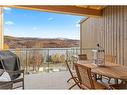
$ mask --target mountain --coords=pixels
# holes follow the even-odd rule
[[[22,37],[16,37],[8,36],[4,36],[4,43],[9,46],[9,48],[13,49],[16,48],[66,48],[75,47],[79,47],[79,40],[68,39],[64,38],[58,38],[50,39],[46,38],[44,39],[40,38],[36,38]]]

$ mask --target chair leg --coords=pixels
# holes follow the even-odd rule
[[[67,82],[67,83],[72,79],[74,79],[72,77],[68,79]]]
[[[74,79],[75,84],[81,89],[82,87],[80,85],[81,83],[76,79]]]
[[[110,85],[111,78],[110,79],[109,77],[108,82]]]
[[[76,77],[72,77],[68,79],[67,82],[67,83],[71,80],[75,78],[78,78]]]
[[[102,83],[102,75],[101,76],[100,74],[99,79]]]
[[[102,82],[102,75],[93,74],[93,76],[96,81],[99,80]]]
[[[69,86],[69,90],[70,90],[78,84],[75,84],[70,87]]]
[[[115,84],[118,84],[118,79],[115,79]]]
[[[68,80],[67,82],[69,82],[72,78],[75,83],[75,84],[68,88],[71,89],[75,86],[77,85],[81,90],[80,82],[79,84],[79,82],[77,78],[78,77],[72,77],[69,79]]]

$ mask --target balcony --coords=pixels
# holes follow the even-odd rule
[[[74,60],[74,56],[78,56],[80,53],[81,52],[87,52],[89,59],[91,58],[89,57],[93,55],[90,48],[88,49],[82,49],[82,50],[79,48],[37,48],[24,48],[22,49],[13,49],[9,50],[11,51],[17,55],[18,55],[19,58],[21,63],[21,68],[25,70],[25,89],[68,89],[73,83],[73,81],[71,81],[68,83],[67,84],[67,80],[71,77],[69,72],[66,66],[65,61],[67,59],[71,60],[73,62]],[[73,63],[71,63],[70,65],[72,69],[73,67]],[[76,85],[73,89],[79,89]]]
[[[76,48],[72,49],[22,49],[10,50],[13,52],[17,55],[19,56],[21,62],[21,66],[25,71],[25,89],[67,89],[70,84],[67,84],[67,80],[69,76],[66,65],[65,64],[65,60],[68,59],[73,60],[71,56],[80,54],[80,49],[74,49]],[[123,14],[126,14],[126,11],[127,7],[119,6],[107,6],[104,10],[99,12],[99,13],[103,14],[102,17],[95,18],[90,16],[90,17],[84,20],[80,23],[82,27],[80,31],[81,35],[81,44],[80,42],[81,48],[85,48],[90,47],[92,48],[97,46],[96,45],[98,42],[105,50],[105,54],[115,56],[116,58],[114,63],[118,64],[123,66],[123,68],[119,71],[124,71],[123,69],[125,66],[125,69],[127,64],[126,55],[127,50],[126,45],[126,40],[122,38],[126,38],[124,31],[127,29],[123,27],[126,26],[125,19],[126,21],[126,17],[125,15],[123,20],[118,18],[123,18]],[[3,34],[2,30],[0,35],[1,35],[0,46],[1,50],[3,47]],[[116,76],[121,74],[122,75],[124,73],[117,72]],[[112,25],[112,27],[107,27],[107,25]],[[108,17],[112,15],[111,19],[108,19],[111,17]],[[114,30],[115,31],[110,31],[110,30]],[[71,63],[72,67],[74,66]],[[109,15],[111,11],[111,15]],[[2,16],[1,19],[2,21]],[[112,20],[111,22],[109,21]],[[121,29],[116,29],[119,28]],[[63,52],[65,53],[60,53]],[[119,78],[118,76],[117,79]],[[74,88],[77,89],[79,88]]]
[[[78,55],[80,53],[80,49],[78,48],[52,48],[54,49],[48,48],[44,48],[38,49],[36,48],[32,49],[34,48],[30,49],[14,49],[9,51],[11,51],[17,55],[18,55],[19,58],[21,63],[21,68],[25,70],[25,80],[24,78],[25,84],[25,89],[68,89],[71,84],[72,86],[73,82],[67,83],[67,81],[70,77],[70,75],[66,66],[65,61],[67,59],[73,60],[72,57],[74,55]],[[71,67],[73,67],[72,63],[71,65],[70,63]],[[78,87],[73,88],[76,89],[78,89]]]

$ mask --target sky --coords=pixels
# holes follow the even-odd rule
[[[54,13],[44,12],[29,10],[18,9],[5,7],[4,10],[4,35],[7,35],[17,37],[26,37],[43,38],[61,38],[76,39],[80,39],[80,23],[79,25],[80,20],[84,18],[83,16],[79,16],[63,14],[58,14]]]

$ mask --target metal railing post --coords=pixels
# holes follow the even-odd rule
[[[26,50],[26,73],[28,73],[28,67],[27,56],[27,48]]]
[[[48,51],[48,73],[49,71],[49,62],[50,64],[49,59],[49,48]]]

